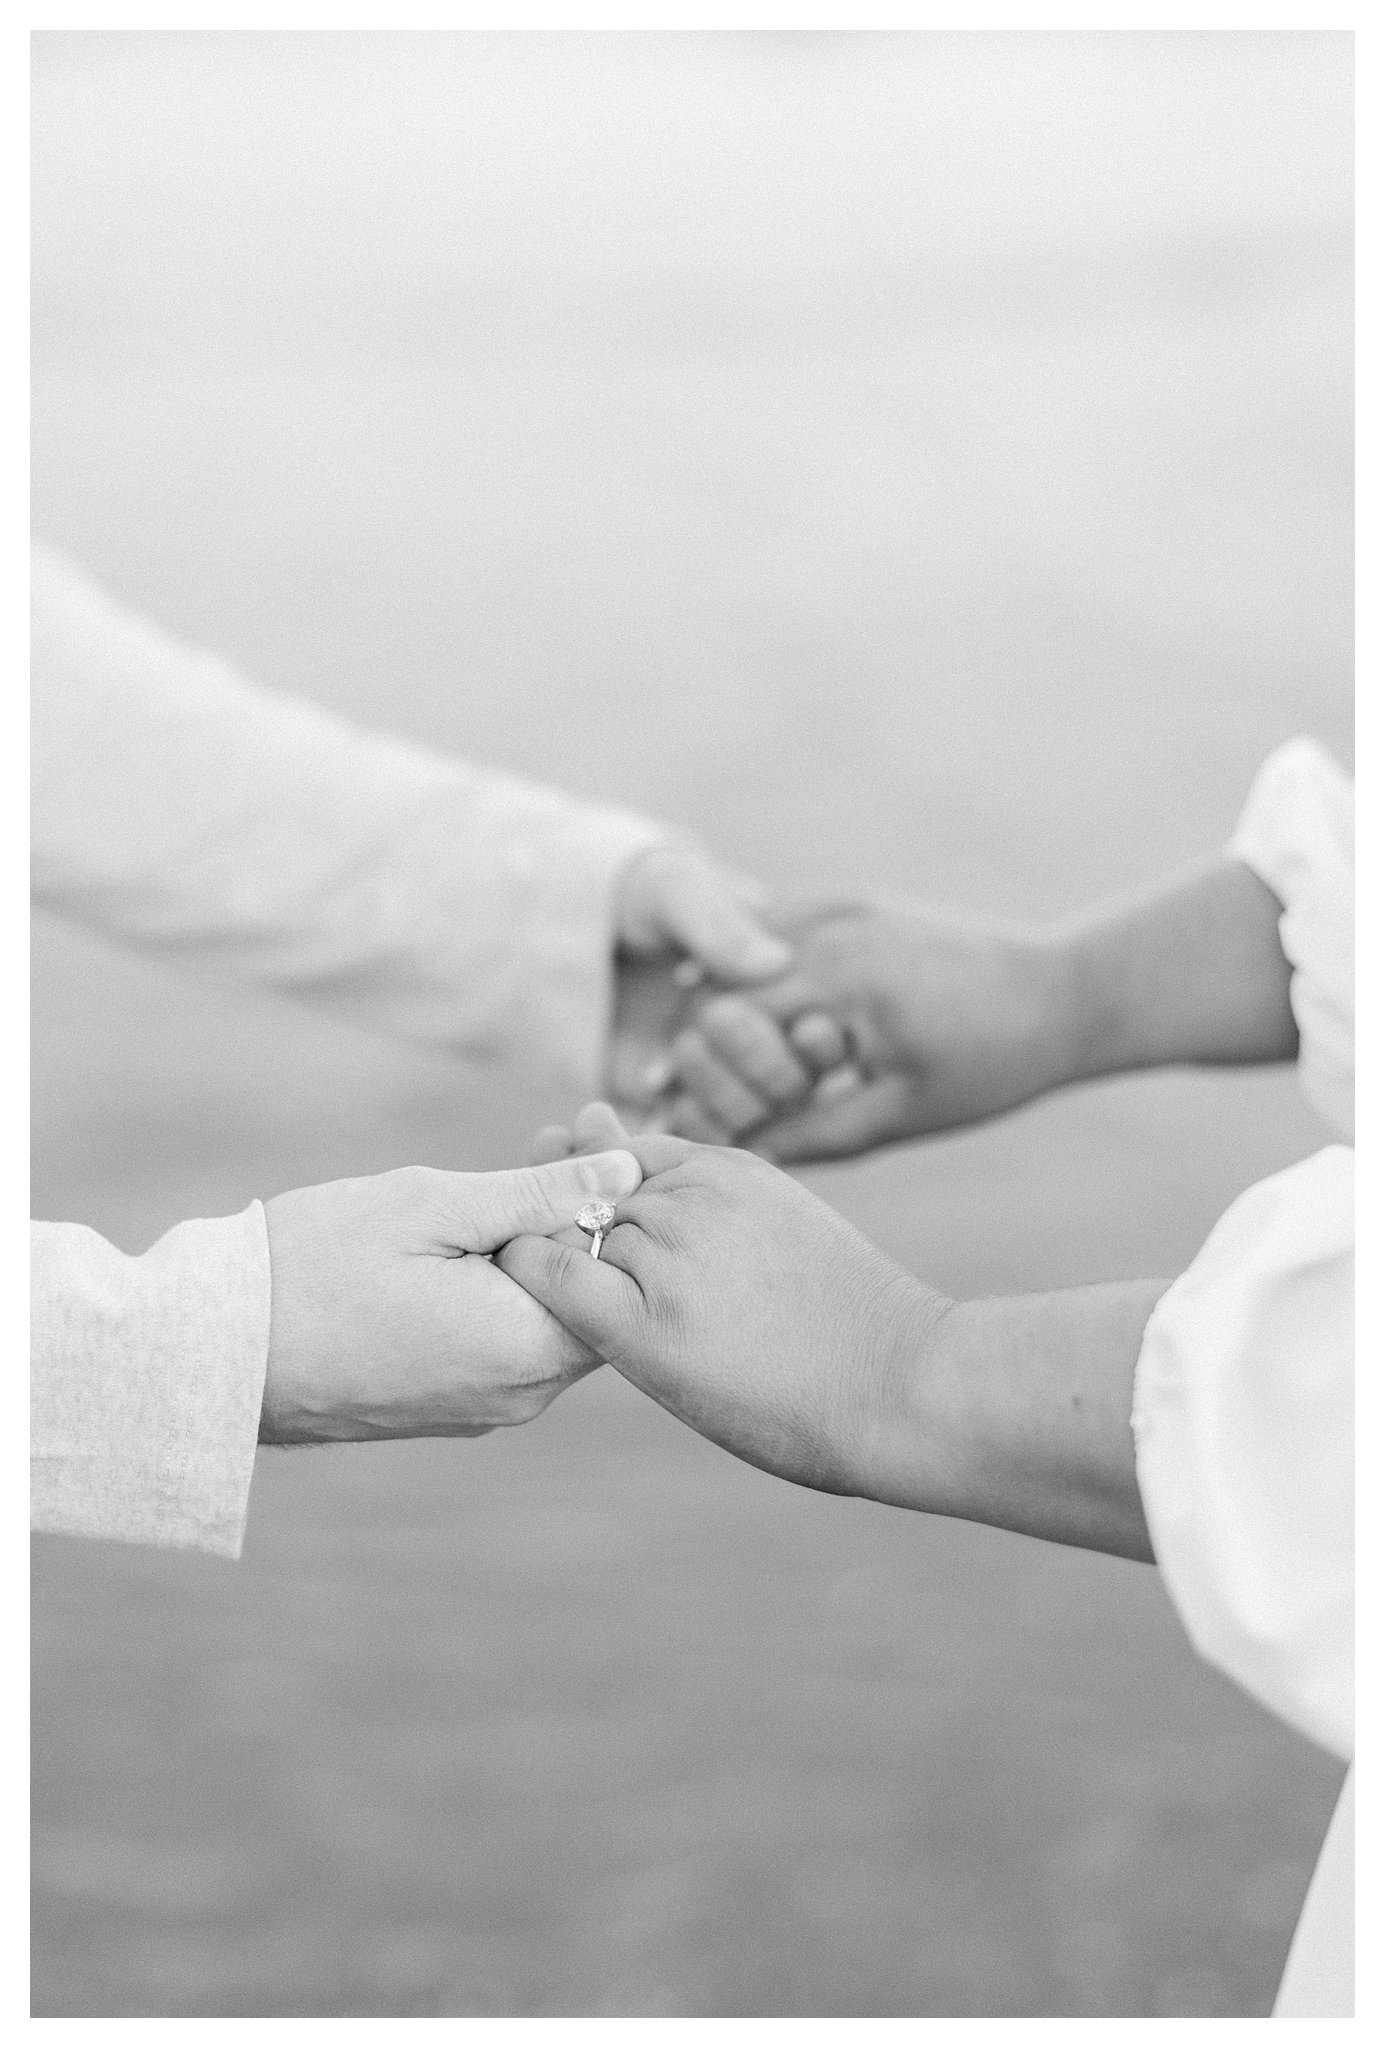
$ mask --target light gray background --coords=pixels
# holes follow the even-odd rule
[[[1263,753],[1296,730],[1350,749],[1350,39],[1342,35],[534,36],[119,34],[36,38],[35,476],[38,524],[156,618],[358,718],[657,811],[789,891],[889,888],[1020,914],[1051,912],[1215,850]],[[735,1465],[601,1374],[532,1427],[482,1440],[263,1458],[242,1564],[40,1540],[36,1547],[36,2010],[44,2013],[1023,2014],[1265,2011],[1340,1773],[1195,1661],[1152,1571],[791,1489]],[[464,1166],[513,1160],[540,1114],[575,1106],[529,1076],[468,1076],[263,1001],[199,989],[42,922],[36,944],[36,1206],[141,1248],[181,1215],[228,1212],[281,1186],[417,1159]],[[900,1259],[956,1291],[1179,1270],[1235,1191],[1321,1141],[1287,1074],[1119,1082],[812,1181]]]

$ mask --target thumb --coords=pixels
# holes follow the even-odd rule
[[[783,974],[792,963],[792,948],[765,927],[759,914],[743,900],[735,879],[702,859],[681,861],[666,876],[661,907],[662,919],[667,935],[716,979],[733,984],[756,983]]]
[[[614,1150],[501,1172],[450,1176],[453,1186],[444,1197],[457,1245],[463,1250],[490,1253],[511,1238],[527,1233],[547,1234],[571,1225],[580,1206],[596,1198],[616,1203],[639,1187],[643,1173],[630,1151]]]
[[[572,1129],[572,1149],[580,1154],[631,1148],[631,1134],[616,1111],[607,1101],[593,1101],[583,1106],[575,1118]]]
[[[567,1125],[550,1124],[540,1127],[531,1143],[529,1161],[530,1166],[541,1166],[565,1159],[570,1156],[574,1149],[573,1133]]]
[[[591,1257],[588,1249],[562,1244],[542,1235],[517,1236],[498,1250],[495,1263],[603,1361],[625,1349],[630,1320],[640,1301],[639,1289],[629,1275],[615,1265]]]

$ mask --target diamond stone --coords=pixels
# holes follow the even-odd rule
[[[615,1209],[610,1203],[600,1200],[594,1200],[583,1205],[576,1213],[575,1222],[582,1231],[589,1235],[607,1231],[615,1219]]]

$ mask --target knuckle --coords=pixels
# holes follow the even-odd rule
[[[425,1203],[437,1190],[437,1184],[442,1177],[438,1170],[415,1164],[391,1170],[389,1177],[392,1193],[407,1205]]]
[[[568,1175],[565,1162],[559,1162],[545,1169],[530,1165],[513,1169],[509,1192],[521,1206],[538,1206],[560,1190]]]

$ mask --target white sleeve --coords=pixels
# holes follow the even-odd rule
[[[240,1554],[262,1405],[270,1322],[270,1258],[264,1211],[258,1201],[239,1216],[180,1223],[140,1257],[128,1257],[84,1225],[32,1224],[31,1523],[38,1530],[204,1549],[232,1558]]]
[[[1354,1134],[1354,798],[1352,781],[1318,743],[1301,737],[1282,746],[1262,765],[1226,851],[1249,866],[1285,906],[1279,925],[1282,949],[1292,968],[1290,999],[1300,1034],[1299,1077],[1304,1093],[1335,1136],[1350,1142]]]
[[[1173,1600],[1197,1648],[1285,1720],[1344,1757],[1353,1750],[1353,1415],[1354,1151],[1336,1144],[1246,1191],[1222,1217],[1193,1264],[1159,1302],[1146,1331],[1136,1372],[1133,1414],[1139,1484],[1156,1557]],[[1354,1095],[1353,800],[1350,781],[1318,745],[1301,738],[1276,751],[1257,778],[1228,850],[1251,867],[1282,901],[1281,942],[1292,967],[1291,999],[1300,1033],[1299,1075],[1304,1091],[1335,1133],[1352,1136]]]
[[[313,705],[255,687],[221,660],[194,652],[120,608],[56,554],[36,550],[33,572],[33,888],[40,903],[202,973],[246,977],[365,1024],[479,1061],[514,1055],[594,1087],[601,1073],[610,1017],[613,881],[632,855],[668,835],[636,815],[581,803],[543,786],[355,729]]]
[[[1198,1257],[1155,1307],[1137,1364],[1133,1416],[1139,1484],[1155,1556],[1168,1590],[1197,1649],[1289,1723],[1345,1758],[1353,1749],[1353,1151],[1336,1145],[1246,1191],[1221,1218]]]

